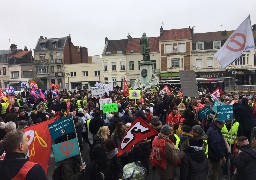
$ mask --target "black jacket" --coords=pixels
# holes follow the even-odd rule
[[[91,120],[89,125],[89,129],[92,134],[96,134],[100,127],[101,127],[105,124],[104,123],[103,119],[99,116],[100,117],[95,117]]]
[[[224,138],[221,132],[221,129],[217,127],[213,122],[208,129],[207,131],[208,141],[208,158],[213,161],[218,161],[227,155],[227,150]]]
[[[243,104],[239,106],[238,105],[235,109],[234,107],[234,112],[236,115],[237,120],[239,123],[239,129],[242,129],[242,131],[251,131],[253,127],[254,124],[253,119],[253,108],[247,104]]]
[[[248,145],[241,147],[241,151],[242,151],[234,160],[234,164],[237,169],[237,175],[238,179],[251,180],[255,180],[256,170],[256,151],[253,149]]]
[[[196,151],[194,148],[189,147],[183,152],[185,152],[185,156],[181,159],[180,174],[180,180],[205,180],[207,179],[208,171],[208,160],[203,150]]]
[[[27,159],[25,159],[25,155],[20,153],[7,153],[4,160],[2,161],[0,161],[0,176],[1,180],[10,180],[15,177],[24,164],[29,160]],[[47,177],[43,169],[40,165],[37,164],[29,171],[26,177],[26,180],[47,180]]]

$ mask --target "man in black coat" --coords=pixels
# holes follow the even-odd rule
[[[208,157],[210,161],[209,177],[208,175],[209,180],[218,180],[220,176],[221,172],[221,166],[226,163],[226,161],[225,157],[227,154],[227,149],[225,141],[223,136],[221,132],[221,130],[224,125],[224,121],[218,121],[220,120],[216,118],[212,124],[211,122],[211,124],[207,131],[208,141]]]
[[[255,178],[256,172],[256,152],[249,144],[247,137],[243,136],[242,136],[238,138],[238,142],[237,144],[239,149],[238,154],[238,155],[234,160],[234,164],[237,169],[236,173],[237,179],[252,180],[256,179]]]
[[[4,180],[16,179],[29,180],[47,180],[47,177],[42,167],[38,164],[31,162],[26,158],[25,157],[28,151],[28,140],[24,132],[19,130],[14,130],[10,132],[4,137],[4,138],[2,142],[3,149],[6,153],[4,160],[0,161],[0,178]]]
[[[242,98],[242,104],[239,106],[234,106],[234,113],[236,116],[236,118],[239,123],[238,136],[246,136],[250,142],[251,138],[251,134],[253,127],[254,124],[253,119],[253,109],[248,103],[248,99],[246,98]]]

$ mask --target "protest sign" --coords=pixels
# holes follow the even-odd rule
[[[105,99],[100,99],[99,101],[100,107],[100,109],[101,111],[104,104],[108,104],[112,103],[112,99],[110,98],[103,98]]]
[[[76,138],[66,141],[53,145],[52,146],[53,151],[55,159],[55,162],[58,162],[68,158],[71,157],[75,156],[80,154],[80,150],[79,150],[77,138]]]
[[[216,114],[217,112],[217,106],[220,106],[224,104],[220,101],[219,100],[215,100],[214,104],[212,108],[212,109]]]
[[[141,90],[129,90],[129,99],[140,99],[141,97]]]
[[[181,70],[183,71],[179,71],[180,80],[181,84],[182,92],[183,96],[193,97],[197,97],[199,96],[198,92],[198,88],[196,78],[195,72],[191,70]]]
[[[108,112],[109,113],[114,112],[118,112],[118,104],[116,103],[113,103],[109,104],[104,104],[102,110],[103,108],[103,113],[107,113]]]
[[[218,119],[221,121],[232,120],[233,118],[233,106],[231,105],[220,105],[222,106],[217,106],[217,111]]]
[[[199,118],[202,120],[203,119],[210,114],[211,109],[210,106],[205,106],[203,109],[199,110]]]
[[[69,117],[62,118],[55,122],[48,125],[50,133],[51,136],[53,140],[59,137],[70,133],[75,131],[72,116],[67,116]]]

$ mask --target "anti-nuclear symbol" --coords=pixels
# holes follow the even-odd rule
[[[69,157],[69,156],[72,152],[74,149],[74,143],[72,142],[63,142],[62,144],[61,142],[60,148],[60,152],[66,156],[68,159]]]

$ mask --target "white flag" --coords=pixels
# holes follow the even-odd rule
[[[248,51],[255,48],[253,34],[251,26],[250,16],[248,16],[240,25],[231,35],[227,40],[223,46],[218,50],[214,56],[223,68],[227,67],[230,64],[235,60],[242,55],[243,52]]]

